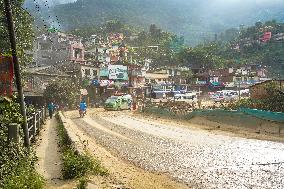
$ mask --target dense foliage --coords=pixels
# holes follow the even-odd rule
[[[194,67],[215,68],[219,68],[235,66],[239,66],[253,64],[260,64],[268,67],[272,77],[275,77],[279,74],[283,74],[284,54],[284,41],[277,41],[273,36],[280,33],[284,33],[284,23],[278,23],[275,21],[269,21],[265,23],[258,22],[253,26],[247,28],[243,28],[239,30],[234,29],[230,29],[224,32],[219,39],[214,42],[207,43],[199,45],[194,48],[187,48],[178,55],[179,61],[182,65],[190,65]],[[261,42],[260,39],[265,32],[271,32],[272,36],[271,40],[267,42]]]
[[[233,109],[243,108],[247,108],[263,110],[277,112],[284,112],[284,95],[280,93],[279,88],[280,87],[276,85],[278,84],[268,84],[270,85],[266,85],[266,89],[269,95],[266,96],[266,98],[260,99],[244,99],[235,103],[229,106]]]
[[[29,63],[28,62],[32,59],[26,54],[26,50],[28,50],[32,49],[34,35],[33,28],[33,17],[30,16],[27,10],[23,9],[22,6],[24,2],[23,0],[18,0],[20,1],[12,1],[13,19],[14,19],[16,36],[17,48],[17,53],[19,57],[20,62],[23,64]],[[4,4],[3,0],[0,0],[0,52],[3,53],[10,53],[10,48],[9,35],[7,29],[7,22],[5,12]]]
[[[86,39],[95,34],[103,37],[106,38],[108,33],[122,33],[126,36],[128,37],[131,35],[139,32],[139,29],[126,24],[118,20],[109,20],[102,24],[95,24],[82,27],[79,27],[75,29],[71,29],[69,32],[75,35],[80,36]]]
[[[72,108],[76,107],[76,104],[78,100],[79,90],[76,84],[68,80],[58,80],[49,84],[46,88],[44,92],[44,96],[47,102],[47,103],[52,102],[60,106],[61,107],[65,107]]]
[[[11,188],[16,189],[28,188],[35,189],[39,189],[43,187],[44,181],[42,177],[37,173],[35,169],[36,157],[33,152],[28,153],[21,143],[17,145],[15,144],[9,146],[7,141],[8,131],[8,123],[22,123],[22,117],[20,113],[20,109],[18,104],[15,99],[0,97],[0,159],[0,188],[11,189]],[[20,128],[20,134],[23,138],[23,133]],[[33,110],[32,106],[28,112]]]

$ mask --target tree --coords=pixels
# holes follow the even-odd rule
[[[16,38],[17,46],[17,53],[21,64],[25,64],[30,61],[31,56],[30,58],[26,53],[26,51],[32,49],[34,35],[33,28],[33,18],[26,10],[22,8],[24,1],[25,0],[21,0],[17,1],[13,1],[12,5],[13,17],[15,25]],[[5,14],[5,9],[3,0],[0,0],[0,53],[10,53],[10,49],[9,34],[7,28],[7,22]]]
[[[44,92],[44,96],[47,102],[51,102],[51,101],[62,106],[66,106],[70,108],[76,107],[77,98],[79,94],[77,86],[73,83],[68,80],[57,80],[47,86],[45,91]]]

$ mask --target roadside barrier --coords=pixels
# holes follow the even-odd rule
[[[261,110],[253,109],[244,108],[240,108],[239,111],[261,119],[270,120],[268,121],[284,122],[284,113],[278,112],[265,111]]]
[[[157,115],[171,117],[181,119],[190,119],[196,116],[217,116],[221,118],[223,116],[227,116],[238,115],[242,116],[243,115],[247,115],[255,117],[261,119],[269,121],[282,122],[284,122],[284,113],[280,112],[273,112],[261,110],[244,108],[241,108],[237,110],[226,110],[222,109],[204,110],[195,110],[191,112],[172,111],[170,108],[157,107],[153,106],[146,109],[146,112],[155,114]]]
[[[42,108],[33,113],[32,116],[28,117],[27,120],[28,125],[29,137],[30,143],[33,142],[35,142],[36,138],[36,136],[38,136],[40,131],[42,128],[47,117],[47,112],[45,107],[42,107]],[[10,123],[8,126],[8,141],[14,141],[19,142],[20,137],[19,132],[20,124],[14,123]]]

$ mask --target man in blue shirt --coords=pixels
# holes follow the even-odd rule
[[[83,100],[82,100],[79,106],[80,106],[80,115],[81,117],[81,113],[86,114],[87,106],[86,102]]]
[[[48,104],[49,116],[51,120],[53,115],[54,110],[54,106],[55,107],[53,103],[54,102],[51,102]]]

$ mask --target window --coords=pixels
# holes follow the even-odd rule
[[[75,49],[74,50],[74,54],[75,58],[82,58],[82,50],[77,48]]]
[[[90,69],[85,69],[85,74],[86,76],[90,76]]]
[[[97,76],[98,74],[97,70],[93,70],[93,76]]]

